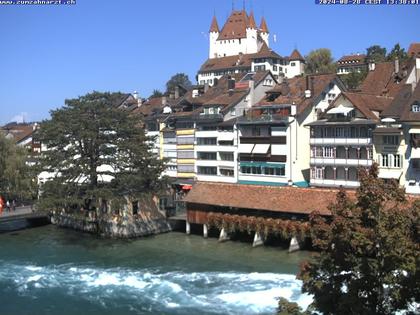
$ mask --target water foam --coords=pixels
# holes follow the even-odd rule
[[[301,307],[306,308],[312,301],[311,297],[300,292],[302,283],[293,275],[269,273],[209,272],[167,272],[161,273],[156,270],[143,269],[139,270],[119,268],[111,268],[105,269],[81,266],[61,265],[41,266],[9,264],[0,263],[0,283],[22,295],[28,295],[36,297],[46,290],[57,290],[66,295],[86,299],[99,305],[105,306],[111,303],[127,303],[127,307],[142,308],[146,305],[151,309],[152,313],[161,312],[170,309],[187,309],[194,313],[204,309],[216,314],[272,314],[275,310],[277,303],[277,298],[281,296],[298,303]]]

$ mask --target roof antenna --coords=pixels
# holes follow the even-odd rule
[[[246,11],[245,4],[245,0],[243,0],[243,10]]]
[[[234,10],[234,0],[232,0],[232,13]]]

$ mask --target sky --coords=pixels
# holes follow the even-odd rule
[[[258,24],[264,14],[270,31],[271,48],[281,55],[288,56],[295,47],[304,55],[317,48],[329,48],[336,59],[344,54],[364,53],[367,47],[377,44],[390,50],[397,42],[407,50],[410,42],[420,42],[420,6],[330,6],[316,5],[314,0],[153,0],[76,0],[77,4],[69,6],[0,6],[0,125],[12,121],[37,121],[48,119],[50,110],[61,107],[66,99],[78,97],[92,91],[131,92],[138,91],[141,97],[147,98],[154,89],[164,90],[166,81],[173,75],[180,72],[186,73],[194,84],[197,71],[208,56],[208,30],[214,12],[221,28],[232,8],[242,9],[244,4],[248,12],[252,7]],[[273,43],[273,34],[277,39]]]

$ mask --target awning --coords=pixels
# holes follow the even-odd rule
[[[409,134],[420,134],[420,129],[416,128],[413,128],[409,129]]]
[[[281,164],[266,162],[254,162],[250,161],[252,162],[240,162],[240,166],[255,167],[264,167],[281,168],[285,168],[285,164]]]
[[[256,144],[252,152],[252,154],[267,154],[268,151],[270,147],[270,144]]]
[[[285,145],[271,145],[271,155],[286,155],[287,153],[287,146]]]
[[[420,148],[412,148],[411,150],[411,154],[410,158],[413,159],[420,159]]]
[[[240,144],[239,147],[239,153],[246,153],[250,154],[253,150],[254,146],[254,144]]]
[[[343,114],[345,115],[354,109],[354,108],[345,107],[341,105],[338,105],[340,106],[331,109],[327,111],[327,114]]]
[[[219,133],[218,137],[218,141],[232,141],[234,138],[234,134],[230,132],[221,132],[223,133]]]
[[[401,170],[389,169],[379,169],[379,173],[378,177],[384,179],[398,179],[401,177],[402,173],[402,171]]]

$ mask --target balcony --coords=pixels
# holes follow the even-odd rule
[[[311,179],[310,182],[311,186],[330,187],[339,187],[341,186],[351,188],[356,188],[360,186],[360,184],[358,181],[344,180],[323,179],[322,179]]]
[[[249,124],[260,124],[258,123],[264,124],[269,123],[286,125],[287,124],[289,120],[289,116],[279,115],[274,114],[270,115],[271,114],[265,114],[267,115],[263,115],[257,116],[258,115],[253,116],[253,115],[246,116],[239,118],[237,123],[240,124],[244,125]]]
[[[373,162],[371,159],[358,159],[332,158],[312,157],[309,162],[313,165],[336,165],[345,166],[343,165],[352,166],[371,166]]]
[[[310,144],[317,145],[368,145],[372,144],[372,139],[370,138],[310,138]]]
[[[240,137],[240,143],[243,144],[286,144],[286,136],[253,136],[249,137]]]

